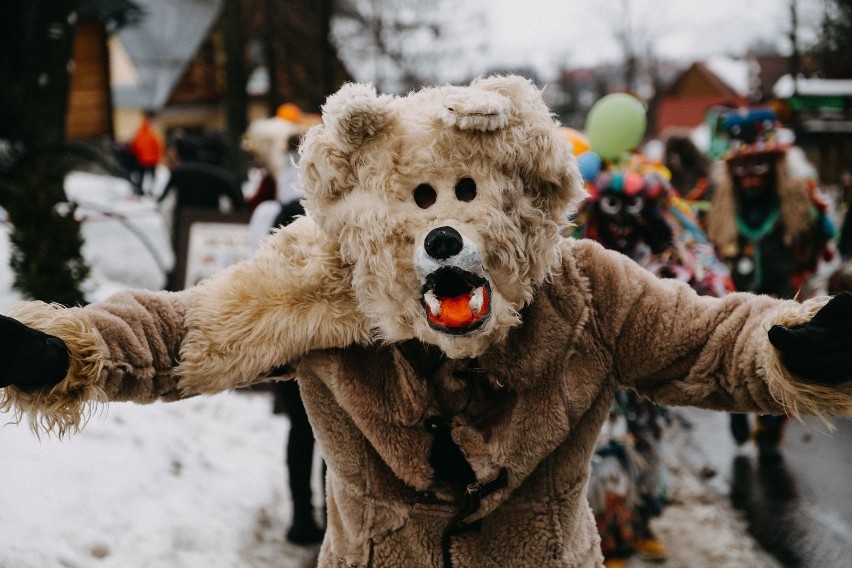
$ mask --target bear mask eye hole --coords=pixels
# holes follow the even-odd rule
[[[420,184],[415,189],[413,194],[416,204],[422,209],[427,209],[436,202],[437,194],[434,188],[428,184]]]
[[[458,200],[465,202],[471,202],[476,196],[477,190],[475,181],[472,179],[468,177],[462,179],[455,185],[455,193]]]

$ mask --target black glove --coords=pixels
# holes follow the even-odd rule
[[[852,378],[852,294],[844,292],[835,296],[815,314],[811,321],[799,327],[791,328],[775,325],[769,331],[769,339],[772,345],[781,352],[781,358],[786,368],[794,375],[802,379],[822,385],[833,386]]]
[[[0,314],[0,387],[15,386],[25,390],[33,390],[58,384],[65,376],[69,365],[69,356],[65,343],[59,338],[30,328],[18,321]]]

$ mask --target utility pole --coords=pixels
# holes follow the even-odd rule
[[[280,0],[265,0],[264,10],[265,16],[263,41],[264,47],[264,62],[267,70],[268,84],[268,89],[266,97],[267,112],[268,116],[274,116],[278,107],[281,103],[278,97],[279,82],[278,71],[278,56],[276,52],[276,36],[282,32],[278,25],[279,12],[276,7]]]
[[[790,0],[790,19],[791,25],[789,34],[792,50],[790,58],[789,70],[794,81],[794,95],[798,92],[797,86],[798,78],[801,72],[801,58],[798,39],[798,10],[797,8],[798,0]]]
[[[798,107],[800,103],[798,99],[798,81],[800,72],[801,60],[798,42],[798,13],[797,6],[798,0],[790,0],[790,28],[789,37],[791,42],[792,50],[789,63],[789,69],[793,82],[793,92],[788,103],[789,105],[790,128],[798,135],[800,111]]]
[[[321,57],[322,74],[323,96],[327,96],[333,93],[337,89],[336,78],[336,53],[331,41],[331,21],[333,13],[333,0],[319,0],[320,37],[321,47],[320,51]]]
[[[225,0],[223,14],[223,31],[224,35],[226,86],[225,92],[227,129],[230,149],[229,156],[229,169],[236,173],[242,178],[247,168],[247,160],[244,153],[240,151],[242,134],[246,131],[248,123],[247,113],[248,105],[248,97],[246,89],[247,76],[245,68],[245,61],[242,16],[242,0]]]

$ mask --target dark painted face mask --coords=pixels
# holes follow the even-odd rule
[[[626,254],[633,251],[641,238],[643,221],[642,215],[646,205],[644,197],[640,195],[627,195],[623,193],[614,191],[602,191],[597,203],[598,227],[598,233],[602,243],[607,247]]]
[[[777,182],[776,161],[772,156],[751,156],[730,161],[728,166],[734,186],[737,203],[738,214],[746,225],[754,228],[763,223],[772,212],[780,204],[776,186]]]

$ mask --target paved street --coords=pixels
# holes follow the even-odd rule
[[[845,420],[833,420],[837,430],[832,433],[817,419],[810,417],[802,423],[790,420],[783,447],[783,460],[777,464],[761,464],[751,443],[738,449],[730,436],[727,414],[688,409],[679,409],[675,412],[689,432],[689,441],[683,456],[694,473],[716,474],[707,479],[709,486],[742,514],[752,536],[784,566],[806,568],[825,568],[849,566],[852,555],[852,486],[849,482],[849,464],[852,457],[852,422]]]

